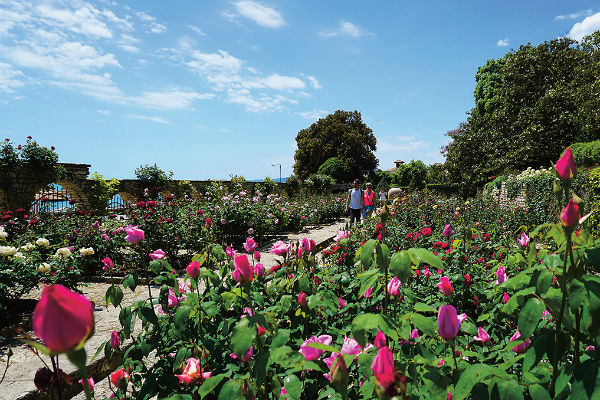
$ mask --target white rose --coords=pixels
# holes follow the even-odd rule
[[[34,249],[36,247],[31,243],[26,243],[25,245],[21,246],[21,249],[24,251],[28,252]]]
[[[46,273],[50,272],[51,268],[50,264],[49,264],[45,262],[38,267],[38,271],[42,273]]]
[[[71,255],[71,252],[69,248],[65,247],[57,249],[55,256],[60,257],[67,257]]]
[[[90,248],[84,248],[80,249],[80,253],[82,257],[95,254],[95,252],[93,248],[89,247]]]
[[[16,254],[17,253],[17,249],[13,247],[7,246],[0,246],[0,255],[5,256],[12,256]]]
[[[15,253],[13,257],[17,259],[24,259],[25,257],[22,252],[18,252],[16,253]]]
[[[0,240],[3,240],[7,238],[8,237],[8,233],[5,232],[3,228],[0,228]]]
[[[44,238],[38,238],[36,241],[36,245],[44,247],[49,246],[50,243],[49,240],[48,240]]]

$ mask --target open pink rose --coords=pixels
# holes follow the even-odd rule
[[[121,382],[124,378],[128,380],[130,379],[130,377],[128,373],[122,368],[120,368],[110,374],[110,382],[115,386],[118,388]]]
[[[473,337],[474,340],[484,343],[488,342],[490,340],[490,336],[489,335],[483,328],[479,327],[478,326],[477,331],[478,335]]]
[[[233,264],[235,268],[232,275],[235,280],[240,283],[249,282],[254,279],[254,270],[247,257],[248,256],[244,254],[234,258]]]
[[[526,233],[524,231],[521,235],[521,236],[517,241],[518,243],[521,247],[525,247],[529,244],[530,240]]]
[[[165,258],[166,257],[166,253],[161,249],[158,249],[151,253],[149,255],[152,260],[161,260]]]
[[[252,253],[258,246],[257,244],[252,237],[248,237],[246,240],[246,241],[243,246],[244,248],[248,253]]]
[[[204,372],[201,364],[201,360],[194,358],[189,358],[187,361],[186,367],[181,375],[176,375],[177,378],[179,378],[180,383],[190,384],[200,380],[201,381],[208,379],[212,374],[212,372]]]
[[[129,225],[124,229],[126,233],[126,235],[125,240],[129,242],[131,244],[135,244],[143,240],[144,240],[145,236],[144,231],[140,229],[136,226]]]
[[[321,343],[327,345],[331,345],[332,341],[332,337],[329,335],[322,335],[318,337],[313,336],[306,340],[301,346],[299,352],[302,353],[307,361],[317,360],[325,351],[310,347],[308,344],[313,343]]]
[[[280,240],[274,243],[271,248],[270,253],[279,256],[283,256],[288,254],[289,249],[289,245]]]

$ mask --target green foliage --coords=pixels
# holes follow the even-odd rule
[[[58,164],[58,155],[55,151],[54,147],[48,148],[40,145],[29,136],[25,144],[16,146],[8,139],[0,144],[0,171],[9,171],[17,167],[26,168],[36,175],[43,178],[49,183],[58,179],[64,175],[65,171],[64,167]],[[7,179],[4,183],[10,185]]]
[[[346,163],[337,157],[331,157],[324,162],[318,169],[317,173],[321,175],[327,175],[333,178],[338,182],[349,182],[351,179],[351,174],[352,172]]]
[[[277,187],[277,183],[271,178],[269,177],[265,177],[267,178],[263,179],[262,186],[262,192],[267,195],[275,192]]]
[[[401,164],[393,175],[392,178],[392,183],[397,186],[408,187],[411,189],[424,189],[427,183],[428,173],[428,167],[420,160],[411,160],[411,162],[407,164]]]
[[[332,179],[332,177],[328,175],[316,174],[311,174],[304,182],[303,184],[317,192],[323,191],[336,182]]]
[[[581,143],[575,143],[570,146],[573,152],[574,162],[579,166],[584,167],[597,166],[600,162],[600,140],[594,140],[596,141]]]
[[[361,113],[357,111],[351,112],[339,110],[313,123],[309,128],[301,130],[296,137],[297,147],[294,157],[295,161],[294,172],[298,177],[304,179],[317,172],[320,166],[331,157],[337,157],[346,163],[351,170],[350,179],[361,177],[377,167],[378,161],[374,154],[377,141],[372,131],[362,120]]]
[[[197,190],[195,186],[191,182],[187,180],[178,180],[173,186],[171,184],[174,195],[178,198],[183,198],[184,196],[193,197]]]
[[[500,59],[489,61],[479,69],[476,77],[475,100],[476,106],[470,111],[467,121],[454,130],[447,132],[452,140],[443,150],[450,179],[465,186],[465,194],[474,194],[475,188],[488,182],[491,176],[500,175],[507,170],[523,170],[529,167],[545,167],[556,161],[567,146],[578,141],[592,141],[600,138],[600,102],[594,88],[599,79],[600,35],[596,33],[581,44],[566,38],[555,39],[536,46],[528,44],[508,53]]]
[[[152,193],[151,197],[156,197],[160,190],[169,189],[173,174],[173,171],[166,172],[158,167],[156,163],[153,165],[143,165],[135,169],[135,175],[144,188],[148,188]]]
[[[92,209],[101,214],[105,212],[107,204],[118,191],[119,181],[114,178],[106,180],[103,175],[96,173],[92,173],[92,184],[89,191],[87,193],[90,204]]]
[[[590,170],[588,184],[589,189],[587,199],[589,209],[592,213],[587,223],[589,228],[596,236],[600,236],[600,167],[597,167]]]

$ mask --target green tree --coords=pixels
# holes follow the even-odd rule
[[[339,182],[346,182],[350,181],[352,177],[351,175],[352,171],[350,169],[347,164],[337,157],[331,157],[324,162],[318,169],[318,174],[323,175],[327,175]]]
[[[584,40],[582,45],[568,38],[560,38],[534,46],[527,44],[497,60],[491,60],[479,69],[476,76],[475,107],[469,112],[467,121],[446,134],[453,140],[441,150],[446,156],[445,167],[448,171],[451,181],[465,185],[469,194],[493,177],[508,171],[519,171],[531,167],[546,167],[558,158],[566,146],[578,141],[586,141],[600,138],[600,102],[597,95],[599,83],[600,34],[596,33]]]
[[[352,178],[361,177],[377,167],[378,161],[374,154],[377,141],[372,131],[362,120],[361,113],[357,111],[352,112],[339,110],[313,123],[309,128],[301,130],[296,137],[297,148],[295,155],[294,173],[300,178],[304,179],[317,172],[320,166],[328,159],[332,157],[337,157],[347,164],[350,169]]]

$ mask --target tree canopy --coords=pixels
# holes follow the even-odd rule
[[[477,70],[474,94],[475,106],[469,113],[468,120],[446,134],[453,140],[442,150],[446,157],[446,167],[452,180],[473,188],[508,170],[522,170],[528,167],[547,167],[558,158],[565,148],[575,142],[600,139],[600,49],[600,31],[585,38],[581,44],[567,38],[559,38],[534,46],[528,44],[508,53],[501,58],[489,61]]]
[[[300,130],[296,136],[297,148],[294,157],[295,161],[294,171],[297,176],[303,179],[318,171],[319,167],[327,160],[332,157],[336,157],[343,161],[349,168],[351,172],[351,178],[361,177],[377,167],[378,161],[374,153],[377,141],[372,131],[362,120],[361,113],[357,111],[352,112],[339,110],[314,123],[308,128]]]
[[[324,162],[318,169],[318,174],[327,175],[333,178],[338,182],[348,182],[351,180],[351,176],[352,172],[346,163],[337,157],[331,157]]]

